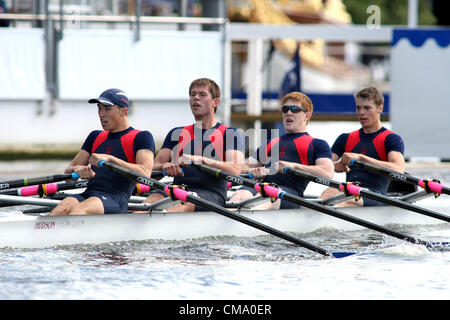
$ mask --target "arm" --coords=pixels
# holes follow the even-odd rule
[[[169,176],[176,176],[183,175],[182,171],[181,173],[181,168],[178,164],[172,163],[172,150],[168,148],[161,148],[157,155],[155,159],[154,170],[161,170],[165,172]]]
[[[136,172],[143,175],[150,177],[151,175],[153,164],[153,157],[154,159],[153,152],[149,149],[140,149],[136,154],[136,163],[130,163],[111,155],[105,154],[99,154],[95,153],[91,155],[88,162],[92,165],[98,166],[98,164],[101,160],[105,160],[106,162],[110,162]]]
[[[70,163],[66,169],[65,169],[64,173],[75,173],[79,174],[80,178],[85,179],[90,179],[94,177],[95,176],[95,172],[93,171],[89,165],[89,162],[90,154],[86,151],[82,149],[78,153]]]
[[[356,160],[383,167],[392,170],[397,171],[403,173],[405,164],[404,158],[402,153],[397,151],[392,151],[388,153],[388,161],[384,161],[375,159],[371,157],[362,154],[354,153],[344,153],[340,160],[338,161],[340,166],[345,166],[347,170],[343,172],[349,171],[348,165],[351,160]]]
[[[293,169],[320,176],[328,178],[333,178],[333,163],[331,159],[327,158],[319,158],[315,160],[315,165],[305,165],[294,162],[282,161],[278,161],[278,171],[282,174],[284,167],[289,167]]]
[[[242,152],[237,150],[228,150],[225,154],[227,161],[214,160],[210,158],[197,155],[191,155],[183,154],[178,160],[178,164],[181,166],[187,166],[190,162],[202,163],[213,167],[230,173],[236,175],[240,175],[243,165],[244,160],[244,156]]]

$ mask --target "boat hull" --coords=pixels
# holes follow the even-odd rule
[[[77,216],[35,216],[13,213],[0,217],[0,247],[35,248],[42,248],[60,245],[87,244],[95,244],[120,241],[161,239],[162,240],[182,240],[212,236],[232,236],[247,237],[260,235],[264,232],[214,212],[194,212],[192,213],[174,213],[124,214]],[[303,233],[311,232],[323,228],[332,228],[344,231],[361,230],[365,227],[306,208],[293,210],[247,211],[240,213],[251,219],[284,232]],[[351,208],[340,208],[339,211],[381,225],[401,224],[428,225],[446,223],[440,220],[395,207],[387,206],[383,207]],[[449,207],[432,205],[432,209],[445,214]]]

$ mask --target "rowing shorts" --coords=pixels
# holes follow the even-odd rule
[[[280,209],[296,209],[301,207],[300,205],[292,202],[281,199]],[[297,195],[297,191],[291,188],[284,186],[279,187],[279,189],[293,195]],[[253,188],[247,187],[248,186],[244,186],[238,190],[246,190],[252,193],[253,197],[254,196],[259,193]]]
[[[369,198],[363,196],[363,205],[364,207],[379,206],[386,206],[389,205],[383,202],[377,201],[373,199]]]
[[[192,192],[196,193],[199,198],[203,199],[223,207],[225,206],[225,201],[221,195],[216,192],[208,190],[195,188],[189,188],[188,192]],[[195,208],[194,211],[211,211],[210,209],[206,209],[203,207],[195,204]],[[158,193],[166,197],[168,197],[168,195],[163,191],[159,190],[155,190],[154,193]]]
[[[96,191],[86,191],[80,194],[74,194],[70,196],[76,198],[80,202],[81,202],[91,197],[96,197],[100,199],[103,205],[105,214],[126,213],[128,212],[128,199],[122,196],[112,195],[108,193]]]

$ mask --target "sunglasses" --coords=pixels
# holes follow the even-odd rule
[[[287,113],[289,110],[293,113],[297,113],[301,111],[302,111],[306,113],[308,112],[307,110],[300,106],[296,106],[295,105],[291,106],[282,106],[281,110],[283,114],[284,113]]]

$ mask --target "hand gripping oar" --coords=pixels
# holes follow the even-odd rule
[[[417,178],[411,175],[402,173],[392,170],[378,166],[357,160],[350,160],[350,166],[357,166],[359,167],[375,173],[381,174],[395,180],[412,184],[418,186],[422,187],[425,191],[434,193],[435,197],[436,197],[443,193],[449,195],[450,195],[450,188],[443,186],[439,181],[435,180],[423,179]]]
[[[434,246],[431,243],[382,226],[361,219],[336,210],[285,192],[276,187],[266,183],[259,183],[259,182],[234,175],[203,164],[191,163],[191,165],[214,176],[223,178],[228,181],[242,184],[249,187],[253,188],[259,192],[264,196],[268,196],[272,198],[283,199],[332,216],[341,219],[345,220],[388,235],[416,244],[420,244],[430,248]]]
[[[364,196],[375,200],[418,213],[448,222],[450,222],[450,217],[428,209],[416,206],[406,202],[364,189],[351,183],[342,183],[326,178],[286,167],[283,172],[317,183],[335,188],[341,191],[346,195],[352,195],[356,197]]]
[[[15,180],[0,182],[0,190],[26,186],[42,184],[54,182],[71,179],[78,179],[79,175],[76,173],[72,173],[70,174],[58,174],[50,176],[43,177],[29,178]]]
[[[327,256],[342,257],[341,253],[332,253],[320,247],[285,233],[233,212],[216,204],[210,202],[193,195],[180,187],[175,185],[166,185],[156,180],[139,174],[133,171],[114,164],[103,161],[99,161],[99,166],[105,167],[114,172],[124,176],[131,180],[163,191],[170,196],[183,202],[190,202],[210,210],[227,217],[245,224],[283,239],[323,255]],[[351,253],[345,254],[350,256]]]

